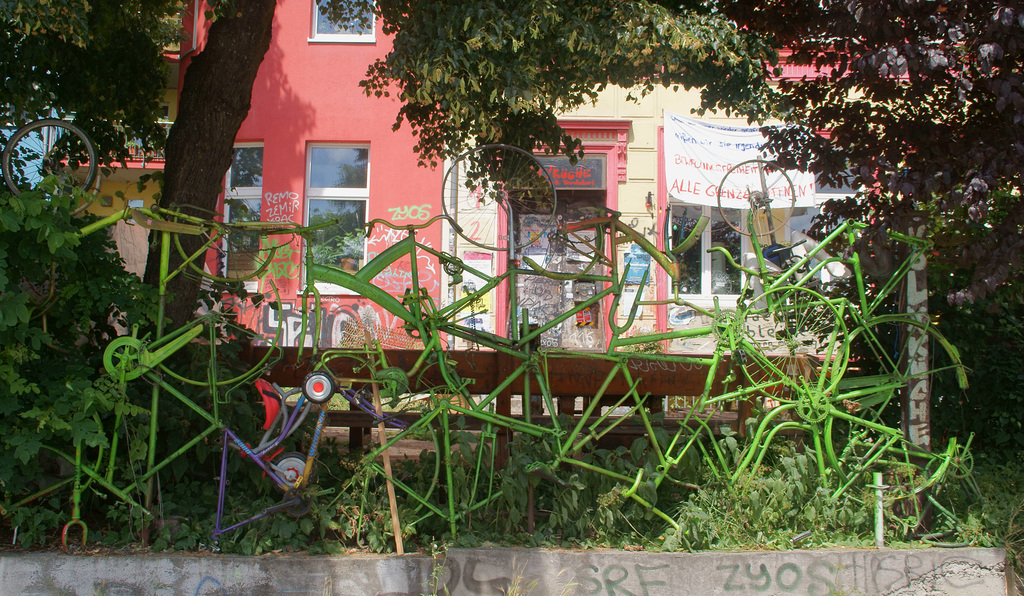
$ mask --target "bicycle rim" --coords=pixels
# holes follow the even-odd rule
[[[43,119],[28,124],[18,129],[12,136],[5,147],[2,156],[2,169],[7,186],[16,194],[35,188],[48,176],[57,176],[59,190],[69,193],[74,186],[89,191],[99,175],[95,147],[84,132],[79,127],[60,119]],[[76,209],[76,213],[84,209],[84,205]]]
[[[544,239],[555,223],[557,200],[553,182],[548,172],[532,154],[513,146],[496,144],[478,147],[460,155],[446,172],[443,189],[444,197],[442,203],[445,214],[456,221],[461,229],[458,234],[471,244],[483,249],[497,251],[518,250]]]

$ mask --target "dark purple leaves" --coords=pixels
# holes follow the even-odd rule
[[[938,70],[946,68],[948,65],[948,61],[944,53],[938,49],[929,49],[927,53],[928,67],[931,70]]]
[[[978,49],[979,67],[986,73],[990,72],[993,66],[993,62],[997,62],[1003,58],[1003,49],[999,44],[990,42],[981,45]]]
[[[1009,279],[1024,279],[1024,267],[1013,263],[1013,255],[1024,254],[1024,107],[1024,8],[1022,0],[954,0],[910,2],[906,0],[849,0],[824,4],[820,0],[733,1],[745,7],[738,15],[757,15],[756,28],[777,37],[786,46],[811,57],[835,50],[846,56],[847,69],[814,79],[787,82],[781,90],[794,119],[814,129],[830,131],[827,151],[815,149],[809,161],[822,178],[850,171],[865,191],[856,201],[834,205],[829,213],[838,217],[868,217],[875,222],[896,219],[906,208],[930,208],[938,221],[949,221],[951,237],[963,233],[940,258],[967,268],[972,277],[955,299],[960,303],[973,300]],[[804,156],[808,148],[795,138],[777,147],[780,154]],[[824,13],[810,10],[825,4],[833,7]],[[753,4],[773,18],[768,18],[750,8]]]
[[[1016,15],[1014,9],[1010,7],[999,8],[993,16],[994,19],[998,20],[1004,27],[1008,27],[1012,25]]]
[[[989,189],[988,185],[985,181],[980,178],[975,178],[971,181],[970,186],[971,190],[977,193],[987,193]]]

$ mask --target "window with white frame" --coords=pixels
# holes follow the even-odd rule
[[[674,288],[679,295],[704,296],[737,296],[742,289],[743,278],[739,270],[729,263],[729,256],[738,264],[751,265],[744,262],[744,256],[753,251],[749,236],[739,234],[735,228],[744,229],[748,212],[744,210],[720,210],[716,207],[692,205],[675,203],[670,206],[670,217],[666,231],[666,246],[668,251],[682,243],[696,225],[701,215],[708,216],[710,220],[699,241],[677,257],[680,267],[680,277]],[[773,239],[767,235],[759,240],[763,248],[774,242],[785,244],[792,242],[792,232],[802,232],[809,228],[811,218],[818,212],[817,208],[796,207],[792,209],[788,222],[776,230]]]
[[[375,42],[375,17],[372,11],[370,2],[363,0],[312,0],[312,33],[311,40],[319,42],[347,42],[370,43]],[[330,5],[333,12],[326,15],[323,9]]]
[[[306,204],[308,225],[313,226],[328,224],[314,232],[311,239],[314,262],[354,273],[363,264],[365,256],[365,242],[364,231],[366,204],[369,193],[369,148],[364,146],[332,145],[315,145],[309,147],[307,158],[307,177]]]
[[[743,236],[734,229],[745,215],[745,211],[733,210],[720,210],[716,208],[680,204],[672,206],[667,243],[669,249],[681,243],[691,232],[702,215],[709,217],[710,221],[702,234],[701,239],[679,257],[681,275],[676,289],[679,294],[698,295],[739,295],[742,279],[739,271],[729,263],[729,257],[740,264],[746,244]]]
[[[226,176],[224,217],[228,223],[260,221],[263,171],[263,145],[244,145],[234,147],[232,163]],[[259,235],[254,232],[230,230],[225,239],[225,247],[226,257],[224,265],[225,277],[236,278],[244,277],[253,273],[258,269]]]

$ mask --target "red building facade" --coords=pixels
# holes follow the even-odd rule
[[[280,0],[276,9],[272,41],[254,85],[250,111],[237,136],[234,162],[226,177],[221,210],[227,220],[281,221],[314,226],[334,219],[341,223],[318,230],[311,239],[312,259],[353,273],[406,234],[378,224],[368,238],[363,233],[365,223],[378,219],[397,226],[421,224],[442,213],[444,168],[419,167],[414,136],[408,126],[393,130],[400,103],[394,98],[368,97],[359,85],[370,63],[388,54],[392,45],[377,22],[371,26],[337,27],[318,13],[317,0]],[[581,170],[600,179],[577,180],[571,175],[580,169],[557,157],[543,160],[555,179],[561,216],[571,220],[598,207],[620,211],[622,220],[664,251],[676,220],[693,222],[702,213],[719,220],[723,215],[713,208],[670,199],[663,166],[666,149],[663,141],[666,112],[687,113],[697,100],[690,94],[662,89],[639,102],[626,101],[628,90],[609,89],[596,105],[565,116],[562,124],[583,142],[590,164]],[[741,276],[715,260],[706,250],[725,241],[713,235],[714,223],[691,256],[686,283],[673,284],[661,271],[652,272],[645,288],[627,285],[628,298],[615,313],[610,299],[594,307],[589,320],[551,333],[549,347],[603,351],[610,334],[608,318],[624,319],[632,299],[664,299],[679,292],[695,303],[709,305],[718,297],[733,301]],[[266,276],[248,288],[281,300],[281,309],[239,305],[247,323],[268,337],[281,330],[284,345],[311,344],[314,338],[302,338],[301,297],[307,285],[304,257],[307,248],[297,236],[265,238],[260,246],[232,246],[208,267],[237,276],[255,268],[252,254],[276,245]],[[358,330],[354,343],[364,339],[356,323],[370,321],[385,329],[399,326],[390,315],[368,300],[332,284],[316,282],[322,305],[319,345],[345,345],[347,332]],[[436,259],[419,253],[414,266],[407,257],[381,270],[372,283],[392,296],[401,296],[409,286],[415,269],[419,284],[440,304],[463,290],[451,287]],[[454,254],[498,275],[506,269],[499,255],[482,255],[472,246],[462,246],[446,226],[435,225],[417,233],[417,239],[430,248]],[[640,307],[636,321],[647,332],[662,332],[688,322],[686,308]],[[571,307],[571,297],[561,285],[550,284],[551,300],[527,288],[518,299],[537,313]],[[493,292],[490,311],[480,319],[480,328],[501,333],[508,321],[507,289]],[[184,18],[186,29],[199,32],[195,48],[183,50],[182,73],[192,52],[199,51],[206,26],[201,10]],[[738,262],[751,247],[737,236],[729,246]],[[744,221],[744,212],[736,209],[735,220]],[[716,119],[727,126],[735,120]],[[703,348],[676,346],[685,351]]]
[[[236,137],[234,162],[226,177],[221,207],[227,221],[251,220],[293,222],[305,226],[336,219],[341,223],[316,231],[312,239],[313,260],[353,272],[397,239],[396,232],[379,225],[368,238],[363,232],[364,223],[378,219],[398,225],[421,224],[440,213],[442,170],[419,166],[410,127],[392,130],[400,104],[393,98],[368,97],[358,85],[371,62],[386,55],[392,44],[376,23],[371,27],[339,28],[320,15],[315,0],[280,0],[275,13],[272,41],[254,84],[250,111]],[[306,285],[305,246],[299,237],[277,236],[262,240],[261,249],[278,245],[263,281],[250,283],[248,288],[280,299],[281,309],[241,307],[245,318],[260,332],[272,336],[280,327],[284,344],[297,345],[301,331],[298,302]],[[393,322],[366,300],[331,284],[316,282],[323,306],[320,344],[341,345],[351,322],[373,318],[376,324],[390,328]],[[207,266],[237,276],[254,268],[256,246],[231,244]],[[400,296],[409,284],[412,268],[407,258],[382,271],[373,282],[390,294]],[[418,282],[436,298],[440,297],[442,279],[436,263],[424,255],[418,258]],[[201,51],[202,34],[208,26],[202,12],[185,17],[185,28],[200,32],[196,48],[183,52],[183,74],[192,52]],[[433,226],[418,234],[418,239],[429,247],[440,247],[440,226]]]

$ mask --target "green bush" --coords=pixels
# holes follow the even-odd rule
[[[110,447],[102,425],[117,413],[130,416],[138,412],[132,404],[137,397],[132,388],[117,386],[102,370],[103,347],[123,329],[139,324],[145,327],[155,316],[156,292],[126,271],[108,235],[102,232],[80,238],[77,227],[88,218],[72,218],[69,213],[70,197],[52,194],[45,188],[17,196],[0,192],[0,445],[7,456],[0,460],[0,493],[8,506],[68,475],[76,444],[94,451]],[[42,539],[29,523],[22,527],[20,537],[25,544]]]
[[[955,306],[933,302],[933,313],[938,315],[938,327],[959,350],[963,363],[969,370],[970,387],[964,391],[958,388],[952,375],[944,373],[935,376],[933,388],[933,435],[942,437],[956,435],[966,438],[970,433],[974,434],[973,449],[1012,457],[1013,452],[1024,451],[1024,421],[1020,415],[1024,410],[1024,305],[997,298],[997,302],[986,300]]]
[[[957,217],[936,217],[931,222],[930,233],[937,249],[928,264],[928,284],[931,296],[929,310],[939,330],[958,348],[963,362],[969,370],[970,387],[965,391],[959,389],[952,374],[938,374],[934,379],[932,392],[933,414],[932,435],[940,438],[957,435],[964,439],[974,432],[973,450],[986,452],[998,459],[1014,460],[1017,452],[1024,451],[1024,428],[1021,413],[1024,409],[1024,289],[1019,280],[1019,265],[1010,257],[1002,273],[1009,273],[1009,281],[971,290],[975,277],[991,274],[976,270],[977,265],[963,255],[961,248],[991,233],[991,227],[977,224],[964,209]],[[988,204],[988,218],[993,226],[1012,219],[1021,199],[1015,193],[993,188]],[[935,364],[940,367],[944,362],[938,359]]]

